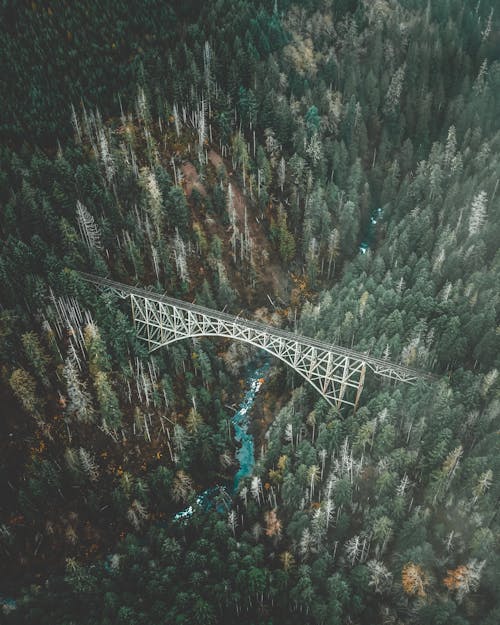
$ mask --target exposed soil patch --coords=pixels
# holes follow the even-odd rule
[[[190,197],[194,188],[195,189],[204,197],[207,195],[206,190],[200,180],[199,174],[194,166],[191,162],[186,162],[182,165],[181,169],[183,176],[186,195]]]

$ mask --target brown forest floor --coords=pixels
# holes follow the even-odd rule
[[[224,263],[228,272],[228,277],[232,285],[236,287],[242,299],[252,308],[270,305],[268,294],[274,301],[276,296],[282,300],[288,300],[290,278],[280,262],[276,251],[273,247],[265,231],[263,222],[259,217],[255,204],[249,198],[245,196],[240,186],[233,176],[233,172],[227,162],[215,150],[210,149],[208,156],[209,162],[213,169],[210,173],[215,177],[216,171],[223,167],[232,186],[236,219],[236,224],[240,232],[244,232],[245,214],[246,210],[248,228],[254,251],[253,258],[253,269],[255,273],[255,285],[251,287],[245,283],[238,268],[234,266],[230,245],[230,227],[225,229],[219,221],[211,219],[204,219],[203,227],[211,236],[216,235],[224,242]],[[189,160],[182,164],[186,195],[189,201],[194,188],[198,191],[202,197],[207,197],[207,192],[195,166]]]

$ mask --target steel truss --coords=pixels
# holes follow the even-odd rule
[[[88,274],[81,274],[84,279],[93,282],[123,298],[129,297],[135,326],[139,337],[146,341],[151,352],[180,340],[211,336],[243,341],[265,351],[289,365],[320,393],[331,406],[349,405],[356,408],[362,391],[367,366],[379,376],[414,384],[420,377],[432,377],[427,374],[381,359],[278,329],[273,327],[179,300]]]

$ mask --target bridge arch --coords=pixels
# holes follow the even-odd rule
[[[329,389],[324,387],[330,382],[326,378],[322,388],[314,379],[313,381],[302,369],[298,369],[291,363],[287,357],[266,346],[259,345],[252,341],[243,338],[231,336],[227,334],[203,333],[180,336],[174,338],[160,345],[149,348],[150,353],[159,349],[170,345],[185,339],[193,339],[211,337],[228,339],[243,342],[261,350],[280,360],[285,364],[290,367],[315,389],[329,404],[338,408],[342,404],[348,405],[356,408],[362,388],[365,374],[364,367],[360,375],[364,378],[356,384],[349,383],[349,387],[356,388],[356,401],[353,402],[344,397],[346,386],[339,388],[337,395],[334,388]],[[146,342],[146,338],[141,336]],[[340,386],[343,383],[339,382]]]
[[[367,367],[379,376],[407,383],[414,383],[421,378],[433,379],[434,376],[379,358],[283,330],[258,322],[252,321],[208,308],[90,274],[80,273],[83,279],[93,283],[103,290],[111,291],[123,299],[129,299],[138,336],[147,343],[150,352],[185,338],[198,338],[211,336],[243,341],[267,352],[291,367],[300,375],[333,406],[349,405],[356,408],[362,391]],[[355,398],[353,403],[346,394],[349,388],[355,390]]]
[[[306,342],[299,336],[277,330],[261,324],[229,316],[215,316],[213,313],[179,306],[169,302],[151,300],[145,297],[131,294],[131,304],[134,322],[139,337],[147,342],[150,352],[183,339],[192,339],[206,337],[217,337],[241,341],[263,350],[292,368],[314,388],[330,405],[339,407],[343,404],[356,407],[364,382],[366,363],[362,360],[352,360],[349,355],[333,353],[331,349],[326,349]],[[347,389],[354,389],[357,398],[353,402],[346,394]]]

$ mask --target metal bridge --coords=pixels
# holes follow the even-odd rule
[[[114,293],[123,299],[130,299],[133,319],[139,337],[147,342],[150,352],[182,339],[210,336],[223,337],[246,342],[275,356],[291,367],[313,386],[332,406],[350,405],[356,408],[363,388],[367,368],[379,376],[406,383],[415,383],[418,379],[434,377],[429,374],[362,353],[300,335],[222,312],[86,273],[80,273],[81,277],[103,289]]]

